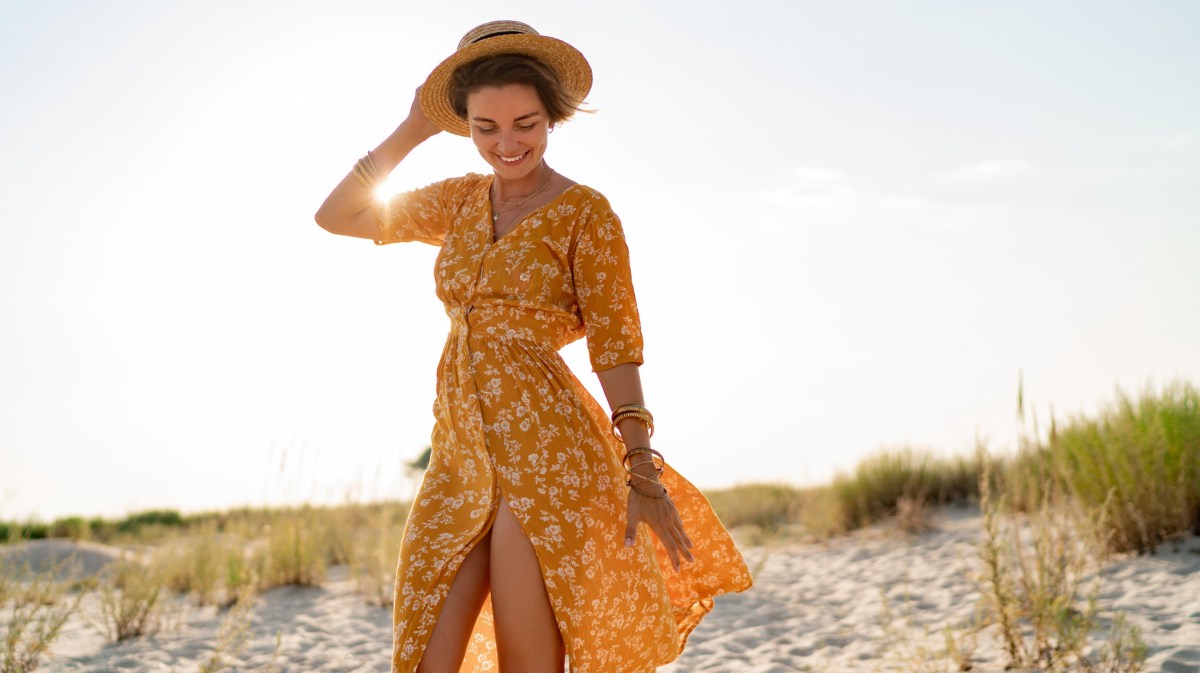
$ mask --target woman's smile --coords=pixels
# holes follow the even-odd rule
[[[501,155],[498,155],[501,161],[509,165],[514,165],[522,161],[529,153],[528,149],[527,151],[521,153],[510,157]]]

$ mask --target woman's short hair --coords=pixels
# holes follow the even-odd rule
[[[466,101],[469,94],[482,88],[519,84],[532,86],[546,110],[551,124],[556,124],[572,117],[575,112],[581,110],[582,101],[574,98],[565,90],[554,70],[539,60],[528,56],[513,54],[501,54],[465,64],[453,72],[449,87],[450,104],[455,113],[463,120],[467,119]]]

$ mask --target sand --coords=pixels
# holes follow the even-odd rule
[[[692,635],[684,655],[662,672],[913,671],[957,670],[946,660],[935,660],[945,645],[943,631],[949,627],[969,653],[975,671],[1002,671],[1005,658],[991,630],[966,637],[961,627],[972,620],[980,599],[971,576],[977,570],[976,547],[981,525],[978,511],[947,509],[935,513],[935,530],[910,537],[885,524],[822,544],[780,543],[745,547],[745,555],[756,577],[756,586],[746,593],[718,597],[715,610]],[[260,595],[253,609],[246,648],[231,660],[238,671],[389,671],[390,610],[365,604],[344,567],[334,567],[322,588],[279,587]],[[1177,673],[1200,672],[1200,538],[1189,537],[1151,557],[1122,556],[1106,565],[1101,599],[1106,608],[1124,610],[1130,622],[1141,628],[1150,653],[1144,671]],[[229,621],[228,613],[174,600],[162,632],[117,644],[108,644],[99,625],[98,599],[93,595],[85,600],[80,614],[71,619],[41,671],[195,672],[212,655],[222,620]]]

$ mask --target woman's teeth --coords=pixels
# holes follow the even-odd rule
[[[529,152],[526,152],[511,158],[503,156],[498,157],[504,162],[507,163],[515,163],[521,160]]]

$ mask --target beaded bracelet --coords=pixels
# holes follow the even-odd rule
[[[636,487],[630,479],[627,484],[633,492],[635,492],[644,497],[654,498],[659,499],[667,497],[668,492],[666,488],[660,484],[659,485],[661,489],[661,493],[655,494],[646,493]]]
[[[662,454],[657,450],[647,447],[635,447],[627,451],[622,460],[622,464],[625,465],[631,457],[639,453],[648,453],[658,458],[661,463],[665,465],[665,460]]]

